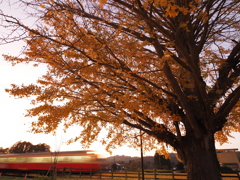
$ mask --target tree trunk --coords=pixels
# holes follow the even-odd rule
[[[212,136],[207,136],[199,140],[192,137],[190,138],[186,138],[184,141],[183,146],[180,151],[178,151],[180,157],[184,162],[185,166],[186,164],[187,178],[189,180],[221,180],[221,176],[219,168],[219,163],[217,157],[215,146],[214,137],[214,135],[210,135]]]

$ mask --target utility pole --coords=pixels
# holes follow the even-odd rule
[[[144,134],[142,134],[140,129],[140,141],[141,155],[141,161],[142,175],[142,180],[146,179],[144,177],[144,167],[143,154],[143,149],[142,136]]]

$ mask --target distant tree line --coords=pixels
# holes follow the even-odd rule
[[[25,141],[18,141],[9,148],[6,148],[0,147],[0,154],[4,154],[17,153],[24,153],[41,152],[50,152],[50,146],[44,143],[40,143],[36,145],[33,145],[32,143]]]
[[[184,164],[177,159],[170,159],[170,155],[169,157],[167,157],[164,155],[157,152],[155,152],[154,156],[150,156],[153,158],[145,157],[144,158],[144,169],[155,169],[153,168],[160,170],[172,170],[170,169],[179,170],[185,170],[185,168]],[[110,168],[114,170],[122,170],[124,169],[133,170],[133,171],[141,168],[141,161],[139,156],[139,158],[127,156],[123,156],[118,157],[117,155],[118,160],[112,157],[106,158],[105,164],[106,168]]]

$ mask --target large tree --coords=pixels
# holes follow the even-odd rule
[[[50,152],[50,146],[44,143],[36,144],[38,145],[33,145],[32,143],[24,141],[22,142],[23,141],[19,141],[17,142],[9,148],[8,153],[23,153],[40,152]]]
[[[107,148],[114,148],[114,144],[120,145],[130,140],[125,137],[132,136],[135,130],[139,130],[144,133],[145,142],[150,149],[157,142],[162,142],[173,147],[186,166],[189,180],[217,180],[221,179],[218,162],[215,150],[215,140],[226,141],[230,131],[240,131],[239,120],[239,102],[240,92],[239,79],[240,67],[239,10],[240,2],[236,0],[91,0],[40,0],[36,1],[20,1],[33,10],[28,10],[38,19],[34,26],[29,27],[15,17],[2,14],[8,28],[12,28],[11,34],[3,41],[8,42],[20,39],[26,38],[27,47],[22,58],[6,56],[6,60],[14,64],[21,63],[46,64],[48,70],[46,74],[40,78],[36,84],[18,86],[14,85],[6,91],[19,98],[32,96],[36,99],[32,101],[34,107],[28,110],[28,116],[38,116],[38,121],[32,124],[32,132],[50,132],[55,130],[61,122],[67,127],[74,125],[83,126],[84,130],[74,140],[81,139],[81,143],[90,143],[95,140],[103,128],[108,130],[108,134],[102,140],[103,144],[108,144]],[[18,38],[14,32],[18,33]]]

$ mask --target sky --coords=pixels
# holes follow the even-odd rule
[[[28,132],[30,129],[30,123],[38,118],[33,118],[25,117],[26,109],[31,108],[30,102],[32,98],[16,99],[5,92],[5,89],[10,87],[11,84],[27,84],[36,82],[37,78],[44,74],[46,70],[45,67],[41,66],[37,68],[35,68],[30,65],[23,64],[12,66],[11,63],[5,61],[1,54],[19,55],[19,52],[24,44],[21,42],[10,43],[12,44],[1,45],[0,48],[0,129],[0,147],[6,148],[11,146],[15,143],[19,141],[27,141],[33,143],[31,144],[45,143],[51,146],[52,151],[82,150],[80,143],[78,142],[67,145],[66,141],[79,133],[80,129],[79,127],[74,127],[65,133],[60,129],[59,129],[54,137],[52,134],[35,134]],[[216,142],[216,149],[234,148],[238,148],[240,151],[240,133],[232,133],[233,138],[229,139],[229,143],[224,144],[221,146]],[[113,151],[112,155],[119,155],[140,156],[140,151],[138,150],[131,149],[126,146],[120,147]],[[110,154],[105,151],[105,147],[99,142],[95,142],[89,149],[97,150],[98,151],[105,156],[110,156]],[[155,150],[149,152],[145,152],[144,155],[154,155]]]

